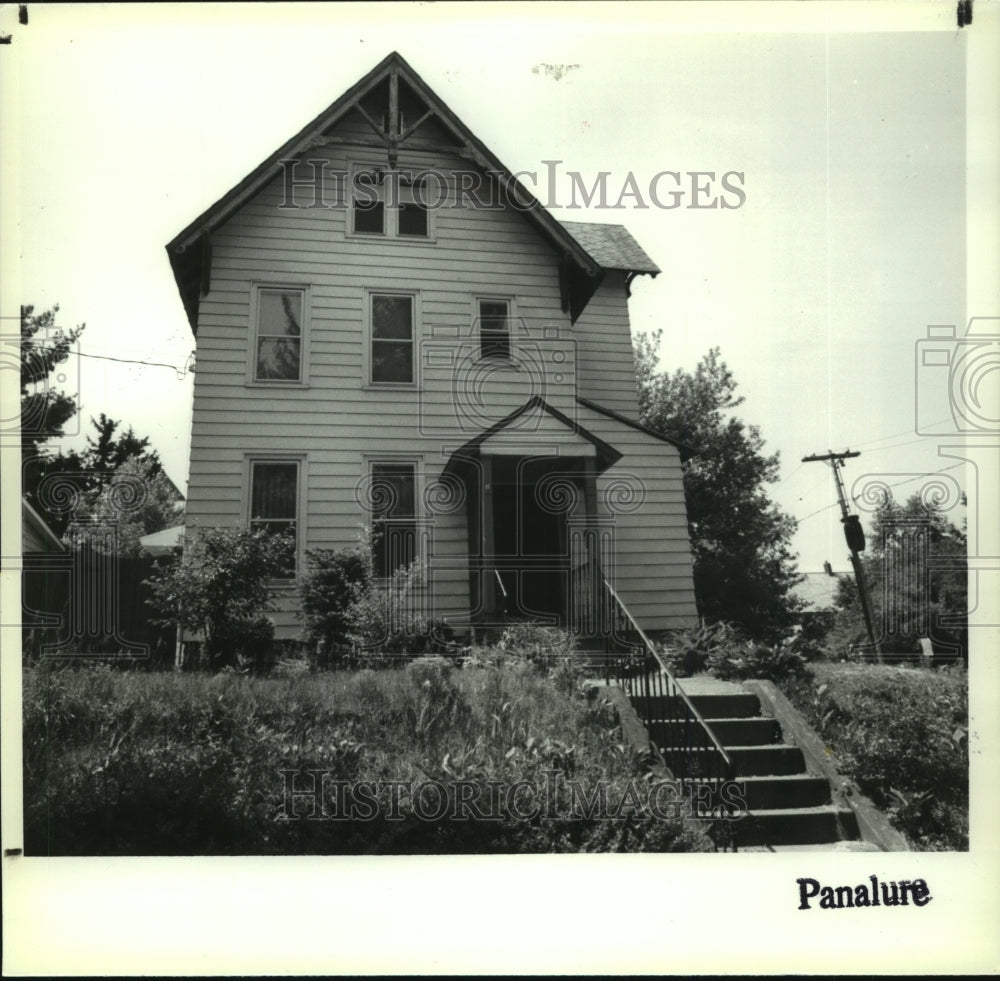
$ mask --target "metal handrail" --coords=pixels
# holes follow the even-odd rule
[[[604,588],[627,621],[630,627],[640,639],[647,654],[653,658],[656,664],[668,679],[669,687],[681,700],[690,716],[711,742],[713,748],[723,763],[727,778],[731,778],[734,773],[733,761],[701,714],[681,686],[667,664],[648,637],[638,624],[607,579],[602,577]]]
[[[498,569],[494,568],[493,571],[502,594],[505,601],[508,597],[508,594],[504,586],[503,581]]]

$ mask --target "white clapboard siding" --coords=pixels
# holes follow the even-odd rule
[[[421,490],[438,476],[453,450],[536,395],[617,448],[625,457],[598,481],[600,497],[622,473],[643,481],[647,494],[639,513],[615,515],[619,549],[615,581],[640,624],[653,630],[689,623],[694,611],[682,486],[676,450],[640,432],[578,405],[578,394],[634,419],[638,410],[623,275],[611,271],[575,326],[561,309],[558,253],[523,214],[510,210],[441,207],[433,213],[431,241],[350,236],[347,207],[284,207],[283,179],[278,177],[212,234],[211,291],[200,299],[187,519],[189,527],[236,526],[244,520],[248,489],[243,486],[247,456],[290,454],[302,459],[304,512],[299,515],[300,564],[306,549],[339,548],[355,541],[365,520],[362,486],[370,458],[413,460],[418,466]],[[247,384],[248,359],[252,359],[251,296],[254,283],[309,286],[308,385],[295,388]],[[417,290],[421,318],[416,325],[420,387],[389,390],[365,385],[365,289]],[[472,396],[462,385],[462,374],[438,361],[443,351],[457,363],[479,343],[472,333],[473,301],[477,295],[510,297],[525,331],[514,338],[525,368],[486,371]],[[431,535],[432,612],[462,626],[469,614],[466,511],[436,514],[420,503],[419,516]],[[346,171],[352,161],[378,159],[374,151],[353,151],[332,144],[303,154],[335,170]],[[470,169],[461,158],[403,151],[399,166]],[[295,589],[287,588],[274,615],[281,637],[297,635]],[[371,137],[366,123],[355,116],[336,127],[333,136]],[[452,137],[427,130],[419,135],[448,145]],[[310,198],[300,187],[294,200]]]

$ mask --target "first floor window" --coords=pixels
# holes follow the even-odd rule
[[[294,543],[297,516],[299,467],[296,461],[272,461],[254,460],[251,464],[250,529],[263,529],[270,535],[289,535]],[[293,545],[288,565],[283,571],[288,578],[294,577],[296,564],[295,550]]]
[[[509,312],[509,305],[507,300],[481,299],[478,302],[478,310],[480,341],[480,354],[482,358],[498,358],[509,359],[511,355]]]
[[[412,383],[414,379],[414,298],[408,295],[372,294],[370,298],[371,338],[371,382],[376,383]]]
[[[304,290],[261,287],[257,293],[256,316],[256,339],[254,381],[284,381],[299,382],[302,378],[302,349],[304,298]]]
[[[414,464],[387,463],[372,463],[374,513],[373,517],[374,547],[373,563],[375,576],[382,578],[389,577],[397,570],[410,564],[416,559],[416,480]]]

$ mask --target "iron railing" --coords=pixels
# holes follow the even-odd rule
[[[605,641],[605,678],[608,683],[615,682],[625,691],[649,734],[651,742],[674,777],[700,806],[699,810],[718,809],[722,806],[721,785],[734,779],[735,771],[732,760],[689,696],[681,687],[661,654],[636,622],[609,582],[602,578],[603,587],[599,600],[600,635]]]

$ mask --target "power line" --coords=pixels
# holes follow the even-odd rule
[[[173,369],[181,378],[188,373],[191,357],[183,367],[179,367],[173,364],[136,359],[130,359],[91,353],[71,349],[65,352],[66,356],[73,355],[94,359],[106,360],[121,363],[163,367]],[[38,347],[33,349],[46,354],[55,353],[55,349]]]
[[[916,475],[907,479],[888,486],[888,490],[916,480],[948,471],[966,465],[963,463],[958,463],[953,465],[931,472]],[[796,519],[799,524],[812,517],[838,506],[838,502],[834,502],[807,515],[800,519]]]

